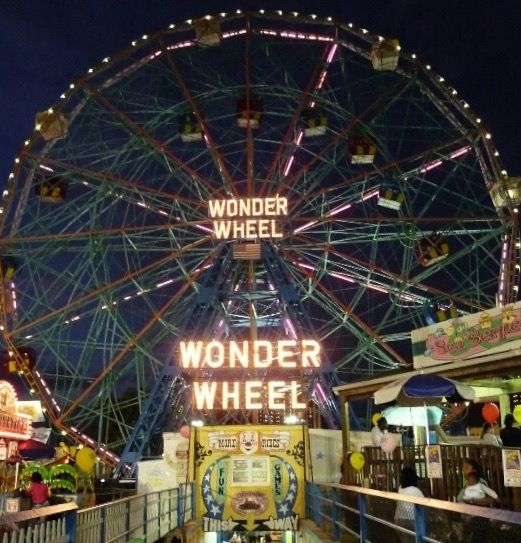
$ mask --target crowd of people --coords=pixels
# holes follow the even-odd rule
[[[483,424],[480,438],[482,445],[503,447],[521,447],[521,429],[516,424],[514,416],[509,413],[504,418],[504,426],[501,430],[497,422],[490,423],[486,422]],[[371,431],[371,437],[372,445],[376,447],[381,446],[382,438],[388,433],[396,430],[390,427],[385,417],[383,416],[377,419],[376,423]],[[401,442],[403,446],[410,446],[414,445],[414,434],[412,428],[404,428],[399,431],[402,435]]]
[[[458,503],[488,507],[496,505],[498,498],[498,494],[489,484],[478,461],[472,458],[464,459],[461,467],[462,485],[456,499]],[[484,423],[481,432],[481,444],[485,446],[521,448],[521,429],[516,423],[514,416],[509,413],[504,418],[504,425],[502,429],[498,423]],[[397,529],[396,534],[402,543],[412,543],[416,540],[414,534],[414,527],[415,509],[414,504],[404,501],[398,501],[396,507],[394,518],[395,525],[405,530]],[[483,536],[491,531],[491,524],[485,519],[470,514],[461,516],[460,522],[456,524],[459,529],[459,534],[455,541],[484,541]],[[412,467],[404,467],[401,472],[400,483],[397,493],[409,497],[425,497],[419,483],[419,477]],[[371,432],[373,446],[380,446],[385,435],[392,431],[385,418],[381,417],[377,421]],[[402,429],[402,445],[414,444],[414,434],[407,429]]]

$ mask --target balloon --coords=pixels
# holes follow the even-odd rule
[[[388,433],[383,435],[380,442],[380,447],[384,452],[389,453],[393,451],[397,446],[397,440],[396,440],[394,435],[390,433]]]
[[[492,403],[488,403],[484,405],[482,411],[482,415],[486,422],[491,423],[496,422],[499,416],[499,409],[496,404]]]
[[[378,422],[379,419],[382,418],[382,414],[380,413],[375,413],[372,417],[372,419],[371,419],[374,426],[376,426]]]
[[[360,471],[364,467],[365,463],[365,459],[364,455],[360,452],[352,452],[349,458],[349,461],[351,465],[355,470]]]
[[[187,425],[183,425],[180,429],[180,435],[183,437],[188,438],[190,435],[190,427]]]
[[[521,405],[519,405],[514,408],[513,413],[514,419],[515,419],[517,423],[521,423]]]
[[[96,462],[96,457],[95,452],[91,449],[87,447],[84,447],[78,451],[75,458],[76,464],[79,469],[85,472],[90,472],[93,468]]]

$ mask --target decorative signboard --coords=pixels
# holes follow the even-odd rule
[[[217,371],[211,381],[198,382],[195,378],[192,384],[194,407],[200,410],[231,409],[263,410],[305,409],[307,404],[302,395],[302,387],[298,378],[303,370],[320,367],[320,346],[318,342],[310,339],[298,340],[285,339],[274,342],[264,340],[220,342],[216,340],[208,342],[198,341],[181,341],[179,346],[180,370],[196,372],[203,367]],[[251,371],[263,371],[262,376],[245,381],[237,380],[237,369],[247,369]],[[266,371],[270,372],[270,379],[266,379]],[[293,379],[286,377],[293,374]]]
[[[519,449],[502,449],[502,459],[504,479],[504,483],[505,487],[521,487],[521,454]]]
[[[17,398],[16,393],[12,385],[6,381],[0,380],[0,437],[10,440],[20,441],[29,439],[31,434],[31,424],[32,416],[17,412]]]
[[[212,200],[208,202],[209,216],[212,220],[214,235],[217,239],[272,239],[281,238],[283,234],[277,221],[277,217],[284,217],[288,215],[288,203],[285,197],[269,197],[267,198],[259,198]]]
[[[263,426],[259,425],[211,426],[192,429],[194,449],[193,465],[197,491],[196,502],[196,517],[201,518],[203,530],[207,532],[224,532],[289,530],[294,531],[298,530],[299,519],[304,515],[305,483],[309,463],[307,429],[302,425]]]
[[[509,306],[492,308],[486,311],[452,319],[412,331],[411,335],[414,367],[418,369],[452,362],[456,360],[471,359],[493,354],[507,353],[511,350],[521,346],[521,301]]]

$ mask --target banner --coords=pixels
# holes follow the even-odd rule
[[[51,434],[52,430],[51,428],[42,427],[38,427],[36,428],[32,428],[31,431],[31,439],[47,444],[48,441]]]
[[[413,364],[416,369],[453,362],[455,360],[473,359],[487,355],[504,353],[506,357],[510,351],[521,346],[521,301],[503,308],[497,307],[478,313],[452,319],[412,331],[411,336],[413,352]]]
[[[176,432],[165,432],[163,435],[163,441],[164,445],[163,450],[163,456],[164,460],[169,467],[175,474],[175,481],[174,486],[169,488],[175,488],[180,484],[188,482],[189,443],[189,439]]]
[[[177,486],[176,481],[176,473],[166,463],[163,459],[158,460],[151,460],[141,461],[137,463],[137,489],[138,493],[148,493],[157,492],[174,488]]]
[[[521,487],[521,454],[519,449],[502,449],[502,457],[504,480],[505,487]]]
[[[443,478],[443,474],[441,456],[441,449],[439,445],[430,445],[425,447],[425,456],[427,463],[427,474],[428,478]]]
[[[22,413],[31,416],[31,422],[36,423],[45,422],[45,418],[43,410],[40,401],[34,401],[17,401],[16,404],[18,413]]]
[[[204,532],[224,532],[255,531],[260,532],[284,530],[294,531],[298,530],[299,519],[305,514],[305,482],[309,463],[307,427],[300,425],[247,425],[243,426],[209,426],[195,429],[194,446],[194,473],[198,493],[196,497],[196,518],[201,518]]]

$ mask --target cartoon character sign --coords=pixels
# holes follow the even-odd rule
[[[308,461],[306,427],[297,425],[293,427],[252,426],[245,427],[235,426],[205,427],[197,429],[195,440],[195,477],[200,493],[197,499],[197,516],[203,519],[203,531],[248,531],[297,530],[300,516],[304,514],[304,486]]]
[[[240,433],[240,449],[244,454],[248,455],[252,454],[256,452],[258,448],[258,436],[257,432],[251,431],[245,431]]]

